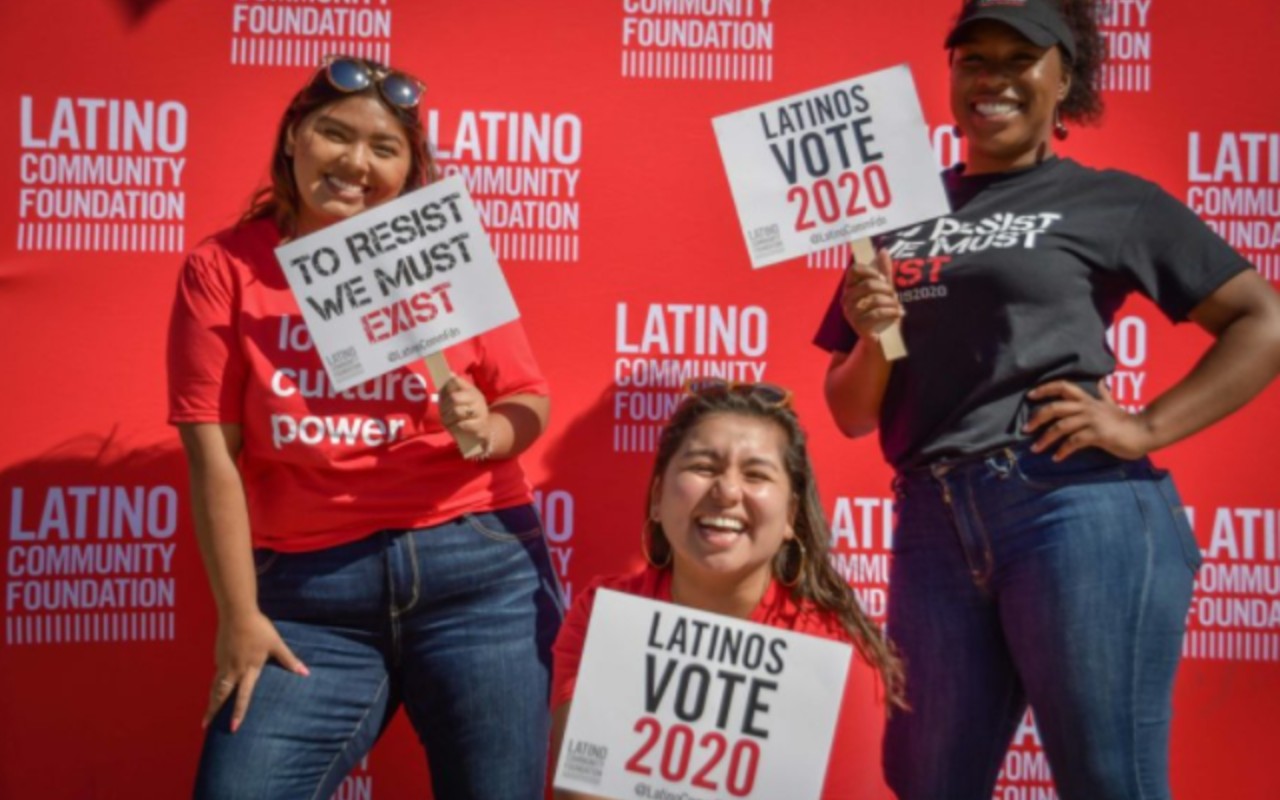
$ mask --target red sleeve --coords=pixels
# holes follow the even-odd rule
[[[885,707],[877,673],[857,652],[855,648],[849,661],[821,800],[880,800],[891,795],[883,782],[880,762],[881,742],[885,720]],[[848,634],[835,616],[824,612],[803,613],[792,626],[794,631],[851,644]]]
[[[531,394],[545,396],[549,394],[549,387],[536,362],[521,323],[517,320],[487,332],[478,337],[480,359],[472,376],[476,385],[487,398],[496,399],[517,394]]]
[[[207,422],[239,423],[240,419],[246,368],[237,335],[236,312],[238,296],[225,256],[216,245],[208,244],[189,255],[181,271],[169,324],[167,354],[170,423]]]
[[[822,795],[822,800],[871,800],[891,796],[883,781],[880,761],[881,741],[885,719],[885,709],[874,671],[855,652],[850,661]]]
[[[574,601],[561,626],[553,647],[553,674],[550,706],[553,710],[571,700],[574,693],[595,595],[599,581],[585,588]]]

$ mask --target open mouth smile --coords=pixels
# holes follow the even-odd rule
[[[1002,120],[1010,118],[1021,111],[1021,104],[1006,100],[997,101],[979,101],[971,104],[970,107],[979,118],[990,120]]]
[[[745,521],[734,517],[703,515],[695,519],[697,533],[702,540],[716,547],[729,547],[747,532],[748,527]]]

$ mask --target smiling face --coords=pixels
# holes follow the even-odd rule
[[[650,507],[672,548],[676,576],[711,585],[753,583],[763,592],[771,575],[771,560],[785,542],[795,536],[793,525],[796,503],[784,460],[788,436],[779,424],[764,418],[728,412],[707,414],[692,427],[663,472],[652,485]]]
[[[321,108],[304,118],[287,134],[286,151],[292,158],[293,172],[299,197],[297,233],[302,236],[401,195],[411,167],[410,144],[403,127],[391,112],[374,96],[359,94],[344,98]]]
[[[1059,48],[1037,46],[1006,25],[990,21],[979,21],[967,26],[965,37],[953,50],[951,66],[951,108],[957,124],[968,141],[967,173],[999,172],[1030,166],[1050,155],[1055,108],[1067,95],[1069,79]]]

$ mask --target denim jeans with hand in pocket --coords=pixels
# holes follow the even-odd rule
[[[429,757],[434,797],[509,800],[541,797],[547,755],[550,648],[562,618],[561,596],[535,509],[524,506],[464,516],[433,528],[382,532],[353,543],[310,553],[256,552],[260,607],[312,674],[302,678],[269,661],[258,681],[247,716],[235,735],[228,730],[232,702],[226,703],[208,729],[197,778],[196,797],[229,800],[244,798],[327,798],[368,751],[402,704]]]
[[[1010,739],[1030,702],[1060,796],[1065,800],[1168,799],[1168,747],[1173,684],[1200,553],[1171,480],[1145,459],[1129,462],[1095,449],[1077,452],[1059,464],[1023,445],[973,459],[934,463],[895,479],[899,516],[891,571],[888,629],[906,659],[909,712],[895,713],[887,725],[883,757],[887,780],[901,800],[989,800]]]

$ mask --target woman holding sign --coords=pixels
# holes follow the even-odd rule
[[[170,413],[188,455],[196,530],[218,610],[216,671],[204,720],[207,731],[195,789],[198,797],[328,797],[371,747],[402,703],[430,758],[434,797],[506,799],[537,796],[545,768],[550,647],[561,618],[560,596],[526,480],[516,458],[546,427],[548,391],[517,322],[450,348],[447,357],[456,376],[434,393],[420,366],[402,368],[344,392],[333,391],[272,250],[284,241],[309,234],[426,184],[437,175],[418,112],[422,83],[363,58],[332,57],[294,97],[280,122],[268,187],[261,191],[239,224],[204,241],[186,260],[178,286],[169,339]],[[480,458],[464,461],[450,436],[462,430],[482,439]]]
[[[949,35],[952,112],[968,147],[968,162],[945,175],[954,210],[950,216],[888,237],[873,264],[853,264],[816,340],[833,354],[826,385],[828,403],[841,430],[854,437],[879,429],[885,456],[894,465],[899,518],[890,583],[889,628],[907,663],[907,699],[912,710],[889,721],[884,748],[885,774],[900,798],[990,798],[1007,746],[1029,702],[1061,796],[1065,798],[1168,798],[1168,746],[1173,682],[1200,552],[1171,481],[1145,457],[1223,418],[1261,391],[1280,369],[1280,300],[1264,280],[1189,210],[1157,186],[1122,172],[1093,170],[1053,154],[1054,140],[1067,137],[1067,123],[1097,119],[1101,109],[1097,79],[1103,47],[1094,23],[1092,0],[970,0]],[[1193,320],[1216,339],[1193,370],[1137,414],[1119,408],[1103,381],[1116,365],[1104,337],[1116,311],[1133,291],[1151,298],[1172,321]],[[910,310],[902,329],[911,356],[890,366],[874,344],[878,330]]]
[[[876,627],[864,614],[852,592],[828,560],[830,533],[822,511],[802,429],[790,405],[790,392],[767,384],[731,384],[709,378],[690,385],[689,393],[661,433],[652,476],[641,543],[648,567],[641,572],[597,581],[577,597],[555,644],[553,754],[559,751],[574,693],[589,619],[597,589],[606,588],[853,644],[864,659],[879,672],[890,704],[901,704],[901,666]],[[872,729],[858,710],[868,702],[866,694],[850,680],[838,720],[833,753],[855,749],[872,752],[875,744],[857,741]],[[848,756],[831,758],[823,798],[846,798],[867,780]],[[701,770],[702,789],[713,783],[723,796],[741,796],[723,773],[729,761],[690,765],[690,776]],[[577,797],[561,790],[559,798]],[[864,671],[851,669],[851,678]]]

